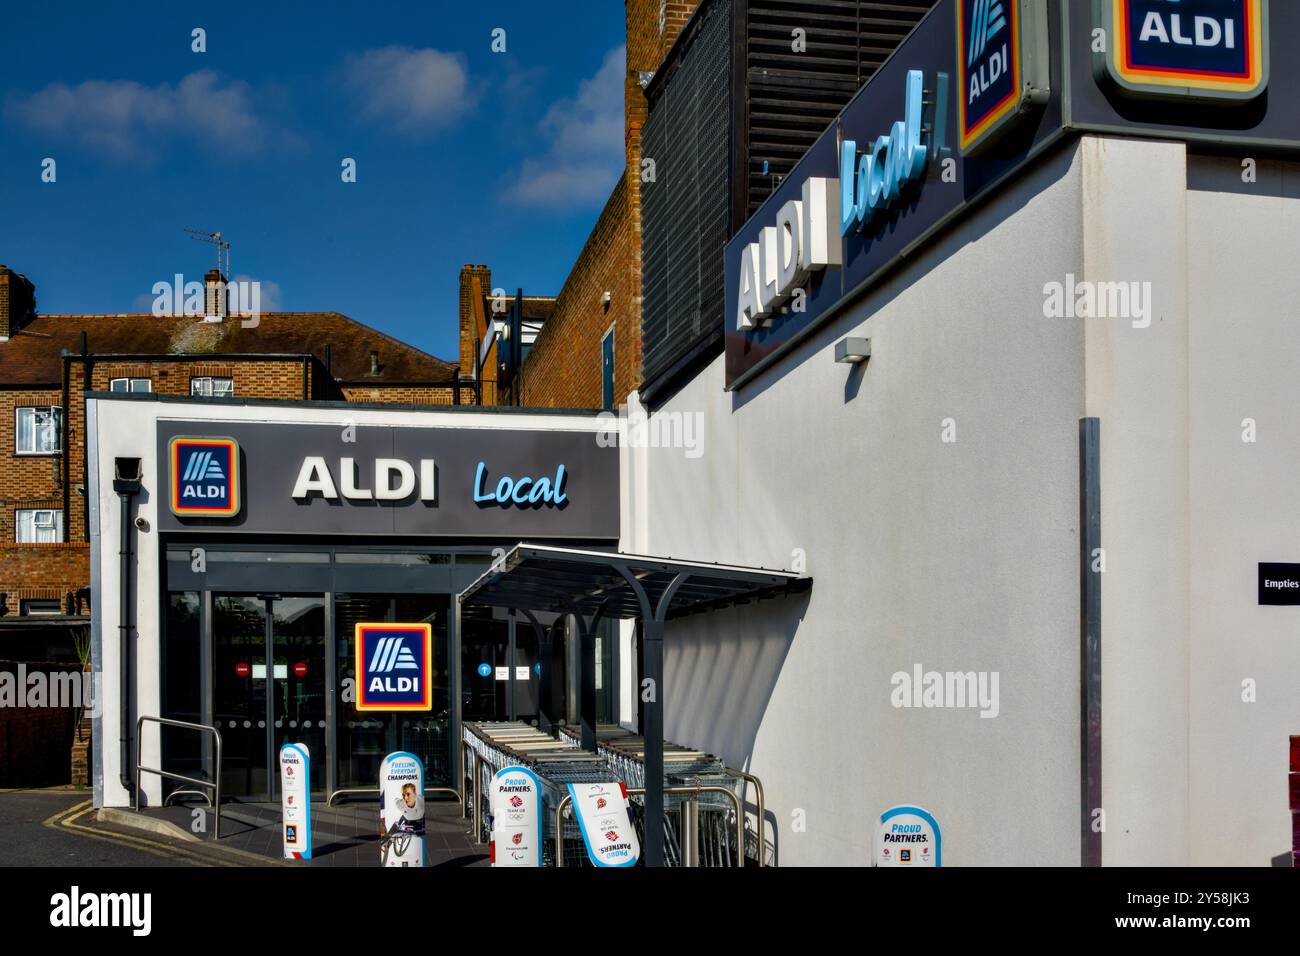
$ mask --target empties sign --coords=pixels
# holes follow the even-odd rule
[[[1266,563],[1260,562],[1258,566],[1258,604],[1262,606],[1300,606],[1300,563]]]

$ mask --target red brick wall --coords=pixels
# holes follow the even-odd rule
[[[63,601],[67,592],[74,592],[89,584],[89,544],[82,542],[53,544],[19,545],[10,543],[0,544],[0,592],[8,593],[5,609],[8,614],[15,615],[20,612],[20,601],[30,599],[56,599]]]
[[[57,487],[61,458],[44,455],[29,456],[16,454],[16,408],[33,406],[62,406],[62,396],[59,390],[10,390],[0,390],[0,546],[12,545],[16,538],[16,510],[31,508],[50,508],[59,510],[63,508],[62,491]],[[4,569],[0,566],[0,575],[4,575]],[[68,520],[65,514],[65,529]]]
[[[619,181],[561,290],[554,311],[520,370],[522,406],[600,408],[602,396],[601,339],[612,324],[615,328],[615,402],[621,402],[639,383],[640,359],[639,243],[632,231],[626,180]],[[606,290],[612,294],[608,309],[600,300]]]
[[[450,386],[354,385],[342,386],[345,400],[349,402],[395,404],[432,405],[455,405],[455,389]],[[460,405],[475,405],[475,392],[472,384],[467,383],[461,388]]]

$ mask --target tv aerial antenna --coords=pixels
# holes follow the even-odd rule
[[[207,243],[216,246],[217,264],[218,271],[228,280],[230,276],[230,252],[231,244],[223,239],[223,234],[219,231],[212,232],[204,230],[187,228],[183,230],[194,240]],[[223,250],[225,255],[225,268],[222,267],[222,258]]]

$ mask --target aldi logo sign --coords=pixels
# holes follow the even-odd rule
[[[239,447],[234,439],[176,437],[169,444],[172,514],[182,517],[231,518],[240,512]]]
[[[1043,5],[1033,0],[956,0],[960,146],[963,155],[975,153],[996,139],[1003,130],[1035,105],[1047,102],[1050,84],[1047,69],[1049,56]]]
[[[1208,100],[1251,100],[1266,90],[1268,78],[1268,0],[1096,0],[1110,49],[1098,54],[1098,75],[1128,94],[1152,97],[1175,97]]]
[[[429,711],[432,707],[431,666],[432,662],[432,637],[430,624],[358,623],[355,630],[357,687],[355,704],[358,711]]]

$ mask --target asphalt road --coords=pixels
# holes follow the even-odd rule
[[[0,866],[149,866],[185,866],[230,865],[225,859],[207,857],[203,851],[142,833],[98,823],[95,819],[89,791],[51,790],[0,791]]]

